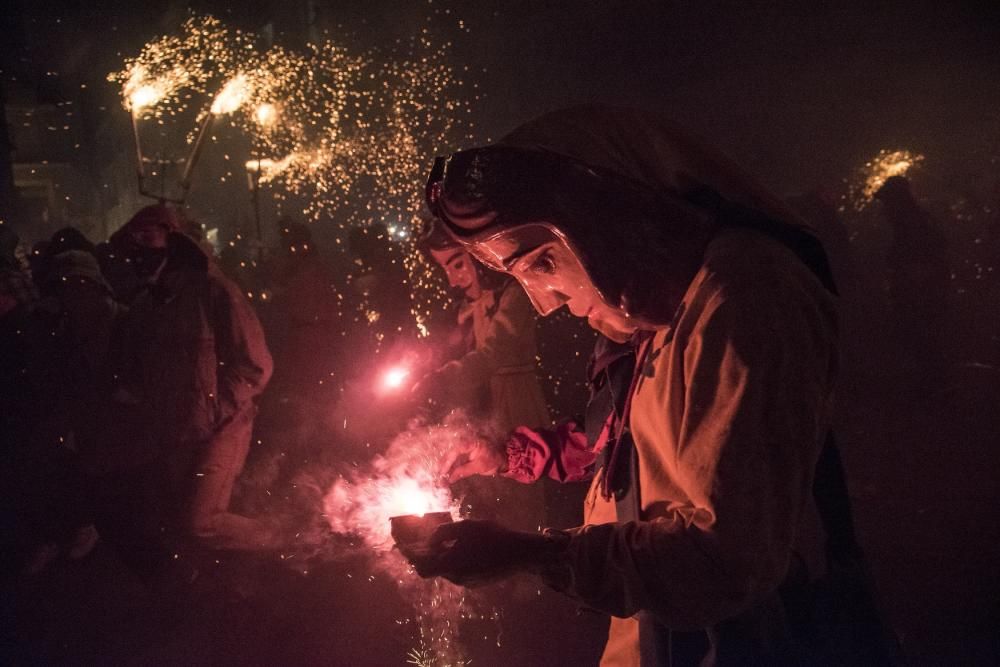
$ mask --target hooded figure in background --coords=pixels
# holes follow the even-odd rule
[[[837,360],[837,331],[834,290],[822,248],[785,207],[722,156],[700,144],[654,113],[584,106],[552,113],[526,124],[495,145],[457,153],[436,163],[427,187],[428,206],[475,258],[516,278],[543,316],[564,305],[615,344],[631,346],[637,362],[616,394],[599,437],[589,439],[564,427],[553,432],[519,429],[503,448],[473,451],[462,466],[465,473],[501,471],[524,482],[547,476],[566,481],[593,477],[582,527],[540,534],[518,533],[489,522],[465,521],[438,528],[425,550],[407,554],[423,576],[439,575],[466,585],[522,572],[536,572],[553,587],[614,616],[602,661],[604,665],[729,664],[786,659],[787,631],[779,589],[788,576],[810,515],[813,476],[830,423]]]
[[[455,332],[462,338],[459,355],[425,376],[413,387],[412,394],[418,398],[432,398],[443,405],[461,407],[472,417],[487,420],[491,431],[506,434],[519,426],[548,427],[551,421],[537,376],[536,317],[530,301],[514,279],[482,268],[438,222],[432,222],[420,243],[421,249],[445,272],[449,286],[461,293]],[[498,518],[508,524],[529,529],[536,529],[544,519],[544,504],[541,487],[522,487],[506,479],[477,479],[466,482],[472,495],[465,495],[465,502],[471,505],[474,517]]]
[[[472,411],[488,417],[497,430],[505,433],[517,426],[547,426],[550,421],[543,394],[537,378],[537,349],[535,331],[535,314],[523,290],[509,277],[484,270],[466,251],[462,245],[435,222],[422,241],[425,251],[446,274],[450,287],[462,291],[457,316],[458,328],[465,340],[463,353],[426,376],[414,389],[414,393],[440,396],[447,404],[456,404],[473,396],[475,403],[468,406]]]
[[[257,521],[228,512],[233,485],[244,464],[249,447],[257,400],[271,376],[272,362],[259,321],[238,286],[223,276],[194,240],[161,224],[162,216],[144,214],[145,208],[123,230],[139,249],[137,266],[144,285],[134,300],[123,326],[123,358],[115,397],[124,407],[138,414],[144,435],[141,444],[155,480],[160,521],[203,545],[218,548],[251,549],[273,546],[273,535]]]

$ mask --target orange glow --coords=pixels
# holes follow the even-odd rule
[[[277,108],[274,104],[268,103],[262,103],[257,108],[254,115],[256,122],[263,127],[268,127],[274,124],[277,120],[278,113]]]
[[[247,77],[241,73],[230,79],[216,97],[210,109],[212,114],[219,115],[223,115],[231,113],[240,107],[247,98],[249,92],[247,82]]]

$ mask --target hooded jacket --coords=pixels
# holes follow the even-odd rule
[[[124,353],[120,381],[123,395],[137,406],[148,429],[159,444],[208,440],[226,422],[254,407],[254,399],[263,391],[272,374],[272,360],[259,322],[248,301],[233,282],[223,276],[194,241],[181,233],[170,233],[165,262],[155,280],[139,294],[126,319],[123,338]]]
[[[829,423],[837,363],[835,302],[831,283],[809,260],[823,253],[786,208],[719,154],[687,136],[657,114],[587,106],[549,114],[514,131],[500,145],[569,157],[597,175],[608,174],[705,211],[716,225],[688,275],[673,273],[668,265],[639,277],[638,289],[655,291],[658,282],[684,278],[673,316],[659,323],[641,356],[626,418],[638,455],[639,521],[619,522],[614,501],[601,494],[603,470],[597,473],[585,503],[585,525],[567,532],[566,550],[544,575],[552,585],[588,605],[613,614],[603,665],[640,665],[638,612],[647,612],[673,631],[712,628],[770,606],[785,576],[810,507],[813,472]],[[563,230],[582,252],[588,270],[612,261],[609,272],[636,273],[635,264],[586,238],[589,232],[635,238],[634,251],[645,254],[651,220],[568,218]],[[551,470],[579,470],[580,438],[523,439],[512,457],[512,473],[523,479]],[[505,221],[502,205],[492,214],[489,199],[477,214],[487,222],[474,233],[491,225],[510,228],[531,220]],[[730,635],[714,631],[708,664],[723,657]],[[669,256],[670,247],[648,249]]]

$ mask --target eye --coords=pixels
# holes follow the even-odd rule
[[[549,251],[545,251],[533,260],[529,267],[532,272],[538,273],[549,274],[553,273],[556,267],[555,261],[552,255]]]

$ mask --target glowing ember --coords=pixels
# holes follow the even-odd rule
[[[241,73],[237,75],[227,82],[215,99],[210,109],[212,114],[218,115],[222,115],[231,113],[240,107],[248,97],[249,92],[247,84],[247,76]]]

